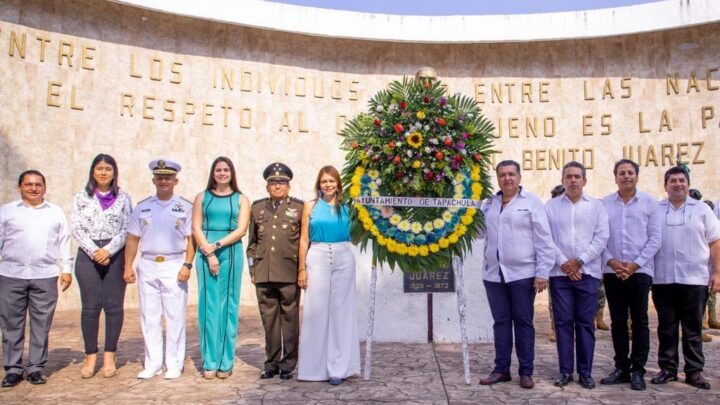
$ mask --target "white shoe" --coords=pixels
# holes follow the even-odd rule
[[[144,370],[137,374],[137,379],[148,379],[158,375],[162,374],[162,369],[155,370],[153,371],[148,369],[144,369]]]
[[[182,370],[168,370],[165,374],[165,379],[176,379],[182,376]]]

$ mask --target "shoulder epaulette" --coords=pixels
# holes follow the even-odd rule
[[[269,201],[269,197],[267,197],[265,198],[259,199],[255,201],[254,201],[252,205],[254,206],[256,204],[267,201],[268,199]]]
[[[294,197],[293,198],[291,195],[290,200],[300,204],[304,204],[304,201],[298,198]]]
[[[138,202],[137,205],[141,204],[151,199],[153,197],[151,196],[149,197],[148,197]]]
[[[193,205],[193,202],[192,202],[185,198],[181,196],[180,195],[180,199],[185,201],[186,202],[191,205]]]

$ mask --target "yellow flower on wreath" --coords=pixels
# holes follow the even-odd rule
[[[419,248],[416,246],[410,246],[408,249],[408,256],[414,257],[418,255],[419,253]]]
[[[478,183],[473,183],[471,187],[472,193],[475,194],[480,195],[482,192],[482,185]]]
[[[411,133],[407,139],[407,144],[412,147],[416,149],[423,145],[422,144],[423,138],[421,133],[417,131],[416,131],[412,133]]]
[[[415,170],[416,169],[420,168],[421,164],[422,164],[420,160],[414,160],[412,164],[412,166]]]
[[[360,196],[361,191],[361,187],[358,185],[352,185],[349,192],[351,198],[355,198]]]
[[[400,243],[399,245],[398,243],[397,250],[396,248],[398,254],[403,255],[407,255],[408,253],[408,247],[406,244],[402,243]]]
[[[447,239],[450,244],[455,244],[457,243],[459,239],[457,234],[458,233],[454,232],[453,233],[449,235]]]
[[[473,217],[476,213],[476,209],[474,208],[468,208],[466,211],[466,215]]]
[[[418,247],[419,255],[422,256],[428,256],[429,254],[429,250],[428,246],[423,245]]]
[[[447,238],[440,238],[438,242],[439,246],[444,249],[448,247],[449,246],[449,242]]]
[[[387,244],[387,239],[382,235],[378,235],[376,239],[377,243],[381,246],[386,246]]]
[[[473,217],[466,214],[461,217],[461,220],[462,224],[466,225],[470,225],[473,221]]]
[[[475,182],[480,181],[480,170],[479,166],[472,166],[471,171],[471,179]]]
[[[389,221],[391,225],[396,226],[402,221],[402,217],[398,214],[395,214],[391,216]]]
[[[417,119],[422,120],[426,117],[426,114],[422,111],[418,111],[416,114]]]
[[[365,168],[361,166],[357,166],[355,170],[355,175],[357,175],[362,176],[365,172]]]
[[[459,235],[457,236],[462,236],[466,234],[467,230],[467,228],[466,226],[462,224],[458,224],[458,225],[455,232]]]
[[[440,248],[441,247],[437,244],[433,243],[428,246],[430,251],[433,253],[435,253],[439,252]]]

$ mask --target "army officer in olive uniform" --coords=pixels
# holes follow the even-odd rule
[[[293,174],[289,167],[281,163],[272,163],[263,173],[270,197],[256,201],[252,204],[247,253],[251,279],[256,287],[259,309],[266,335],[266,361],[260,379],[268,379],[279,373],[281,379],[290,379],[298,359],[299,310],[300,289],[297,284],[300,229],[303,207],[303,202],[288,195]]]

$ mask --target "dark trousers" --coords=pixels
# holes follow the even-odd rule
[[[3,363],[6,373],[22,374],[26,370],[28,374],[40,371],[45,367],[48,357],[48,339],[58,295],[58,277],[35,279],[23,279],[0,276],[0,330],[2,331]],[[30,329],[29,360],[27,366],[23,366],[23,351],[25,336],[26,317],[30,318]]]
[[[266,342],[266,361],[264,367],[264,371],[292,371],[296,367],[298,356],[299,318],[299,309],[300,289],[296,283],[256,283],[256,290],[261,318],[264,326]]]
[[[123,278],[124,266],[124,248],[111,257],[110,265],[103,266],[94,261],[83,250],[79,249],[76,257],[75,272],[80,291],[82,307],[81,316],[81,326],[86,354],[93,354],[98,352],[98,338],[100,313],[104,310],[105,320],[105,337],[104,352],[115,352],[124,320],[124,300],[126,284]],[[105,242],[98,245],[103,247]]]
[[[605,274],[603,279],[611,318],[611,331],[614,351],[615,368],[630,372],[640,372],[644,375],[650,347],[648,309],[648,298],[652,279],[648,274],[635,273],[626,280],[621,279],[614,274]],[[630,342],[627,325],[628,312],[632,321],[632,352],[630,348]]]
[[[573,281],[564,276],[550,277],[550,293],[552,297],[560,373],[573,374],[574,350],[577,357],[577,371],[580,376],[591,376],[595,338],[594,334],[595,328],[594,322],[598,304],[598,292],[600,280],[586,274],[578,281]]]
[[[534,366],[534,351],[535,331],[533,323],[535,294],[534,277],[508,282],[496,282],[484,281],[485,288],[494,322],[493,326],[495,353],[495,365],[494,372],[510,375],[511,358],[513,346],[513,331],[515,339],[515,347],[519,365],[519,375],[533,376]]]
[[[679,336],[678,327],[682,326],[682,346],[685,363],[684,370],[686,374],[702,371],[704,366],[704,356],[702,350],[702,323],[708,292],[707,285],[662,284],[653,284],[652,289],[652,297],[658,316],[658,366],[673,373],[677,373],[679,364],[678,343]]]

